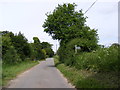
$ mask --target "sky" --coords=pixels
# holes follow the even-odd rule
[[[52,44],[53,44],[53,50],[55,51],[57,50],[59,46],[59,42],[57,40],[53,40],[51,36],[44,32],[43,33],[44,29],[42,26],[43,25],[45,20],[47,17],[45,14],[48,12],[52,12],[58,4],[69,3],[75,3],[77,4],[76,11],[83,9],[83,13],[88,9],[95,0],[1,0],[0,3],[0,30],[2,31],[9,30],[7,31],[12,31],[13,33],[17,33],[20,31],[23,33],[28,40],[29,42],[33,42],[33,37],[37,37],[39,38],[41,42],[48,42]],[[120,0],[97,0],[97,1],[93,7],[84,15],[88,17],[87,20],[86,25],[90,26],[92,30],[93,29],[97,29],[98,34],[99,38],[99,44],[101,44],[107,46],[111,45],[113,43],[117,43],[118,41],[118,1]]]
[[[120,2],[119,0],[118,7],[118,41],[120,44]]]

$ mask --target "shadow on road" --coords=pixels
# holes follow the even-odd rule
[[[55,67],[55,65],[48,65],[48,67]]]

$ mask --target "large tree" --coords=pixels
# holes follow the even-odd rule
[[[78,29],[76,28],[79,28],[79,30],[83,28],[81,27],[84,26],[85,21],[86,21],[81,10],[78,12],[75,11],[75,8],[76,4],[64,4],[62,5],[58,5],[58,7],[56,7],[56,8],[53,12],[53,13],[46,14],[47,16],[47,18],[44,23],[43,26],[45,29],[44,31],[50,34],[53,38],[54,39],[60,40],[64,40],[64,39],[68,38],[68,39],[73,37],[73,33],[75,38],[76,33],[77,35]]]
[[[86,18],[82,12],[82,10],[76,11],[75,12],[75,8],[77,5],[73,3],[74,4],[67,3],[69,4],[58,5],[58,7],[56,7],[52,13],[47,13],[47,18],[44,23],[43,26],[45,28],[44,31],[50,35],[52,36],[52,38],[60,41],[60,46],[58,52],[59,57],[60,55],[60,60],[64,62],[68,65],[72,65],[74,62],[75,52],[74,54],[75,46],[76,45],[81,47],[81,52],[90,51],[94,50],[98,47],[97,42],[98,44],[98,38],[97,31],[94,29],[92,29],[85,24],[86,20]]]
[[[24,35],[20,32],[19,31],[18,35],[11,36],[13,35],[11,34],[10,33],[11,37],[11,40],[13,44],[13,45],[17,51],[17,53],[19,53],[22,60],[25,60],[26,57],[30,57],[30,52],[31,54],[30,49],[30,47],[28,43],[28,41]]]
[[[56,39],[60,41],[60,45],[65,46],[65,44],[72,40],[73,39],[77,38],[86,39],[88,41],[89,39],[94,46],[92,47],[96,47],[98,42],[98,38],[97,31],[94,29],[90,29],[90,27],[89,27],[85,24],[86,20],[86,18],[82,12],[82,10],[76,11],[75,12],[75,8],[77,5],[73,3],[74,4],[67,3],[69,4],[58,5],[58,7],[56,7],[52,13],[47,13],[47,18],[44,23],[43,26],[45,28],[44,31],[50,35],[51,35],[53,39]]]
[[[84,17],[84,13],[83,15],[82,10],[76,11],[75,10],[75,6],[77,6],[77,5],[73,3],[74,4],[67,3],[69,4],[57,5],[59,6],[55,8],[53,12],[54,13],[49,13],[45,14],[47,15],[47,18],[44,23],[43,26],[45,28],[44,31],[52,36],[53,39],[56,39],[62,41],[67,42],[72,39],[75,38],[80,38],[93,39],[94,39],[94,37],[97,42],[97,37],[96,30],[92,29],[91,30],[88,26],[87,27],[85,23],[86,21],[86,17]]]
[[[17,52],[17,51],[14,46],[12,42],[12,39],[10,38],[14,37],[14,34],[12,32],[4,31],[2,32],[0,32],[2,35],[2,54],[3,64],[9,64],[7,63],[12,64],[19,63],[21,60],[20,56]]]

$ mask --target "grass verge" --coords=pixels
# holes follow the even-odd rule
[[[77,70],[76,68],[72,67],[66,66],[62,63],[59,62],[59,58],[60,57],[56,56],[55,55],[54,60],[56,66],[63,74],[68,80],[70,82],[76,87],[74,88],[117,88],[119,87],[119,83],[120,81],[118,76],[118,72],[99,72],[99,73],[86,70]]]
[[[36,61],[25,61],[18,64],[14,65],[3,65],[2,68],[2,72],[3,70],[2,75],[2,87],[5,87],[8,83],[9,81],[13,79],[19,74],[27,70],[28,69],[29,69],[34,66],[38,64],[40,62]]]

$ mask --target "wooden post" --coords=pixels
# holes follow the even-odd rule
[[[75,54],[77,54],[77,45],[75,45]]]

